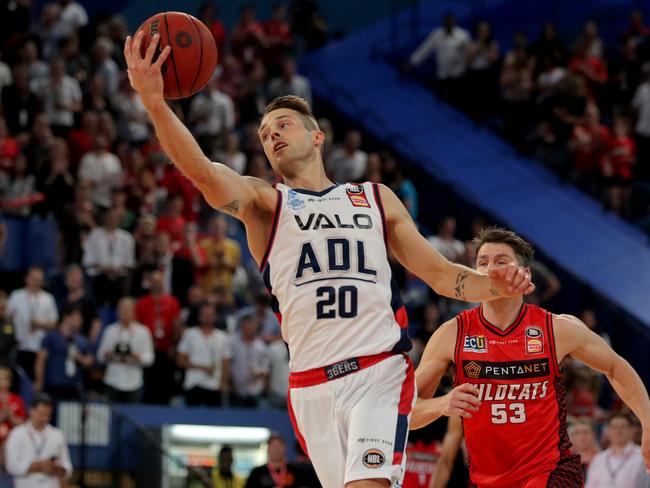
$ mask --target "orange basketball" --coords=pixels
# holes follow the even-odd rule
[[[217,65],[218,54],[214,39],[210,31],[201,21],[190,15],[180,12],[166,12],[156,14],[148,19],[139,27],[138,31],[142,30],[144,34],[140,52],[143,56],[153,36],[158,33],[160,37],[158,51],[154,59],[167,45],[171,45],[171,51],[161,69],[164,82],[164,96],[168,99],[178,99],[190,96],[202,89],[210,79]]]

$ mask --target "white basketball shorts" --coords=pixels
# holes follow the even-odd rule
[[[392,487],[401,487],[405,464],[404,452],[407,439],[410,414],[416,398],[413,367],[408,357],[401,354],[382,353],[378,355],[348,359],[329,366],[291,374],[288,404],[290,416],[297,437],[313,464],[323,488],[342,488],[351,481],[367,479],[389,479]]]

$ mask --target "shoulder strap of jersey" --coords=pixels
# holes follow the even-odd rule
[[[283,203],[283,192],[281,188],[285,186],[282,185],[279,184],[274,187],[277,193],[277,200],[272,223],[264,255],[262,260],[260,263],[260,271],[264,271],[273,246],[279,221]]]
[[[458,386],[460,383],[459,379],[462,373],[462,363],[460,358],[460,354],[464,338],[465,320],[465,311],[456,316],[457,329],[456,340],[454,351],[454,362],[456,366],[456,376],[454,380],[454,386]]]
[[[557,377],[560,377],[562,373],[561,369],[557,360],[557,357],[555,341],[553,325],[553,314],[545,310],[545,319],[548,340],[549,346],[549,351],[550,361],[553,366],[553,369]]]

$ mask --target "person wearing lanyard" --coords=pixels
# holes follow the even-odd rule
[[[588,468],[585,488],[650,488],[650,477],[646,471],[640,447],[633,443],[634,431],[631,419],[626,413],[616,412],[608,418],[606,433],[610,442],[610,447],[596,455],[592,460]]]
[[[268,460],[267,464],[257,467],[252,470],[246,483],[245,488],[306,488],[311,487],[307,474],[301,466],[287,461],[286,456],[286,443],[282,435],[278,433],[273,433],[268,440]]]
[[[14,477],[14,488],[58,488],[64,486],[64,482],[72,473],[72,466],[67,445],[61,431],[49,424],[53,410],[51,398],[45,394],[37,394],[32,401],[30,411],[29,420],[11,431],[6,444],[6,471]]]
[[[175,378],[176,368],[175,363],[176,345],[180,337],[180,304],[176,298],[164,292],[164,275],[162,271],[155,270],[150,273],[148,278],[150,293],[138,299],[135,310],[136,320],[148,328],[153,338],[155,350],[155,357],[153,365],[145,371],[145,383],[144,402],[167,405],[175,392]]]

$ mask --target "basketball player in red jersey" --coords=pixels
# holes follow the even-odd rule
[[[434,334],[427,345],[416,374],[418,400],[412,416],[411,428],[420,428],[442,415],[462,417],[469,457],[471,481],[480,488],[574,488],[584,485],[579,456],[572,456],[566,428],[566,395],[561,383],[559,362],[570,356],[605,374],[620,397],[639,418],[643,427],[642,451],[646,465],[650,467],[650,443],[648,437],[650,422],[650,403],[644,384],[631,366],[579,320],[571,315],[554,315],[536,306],[524,304],[521,297],[510,297],[482,303],[479,307],[464,312],[441,326]],[[514,233],[500,228],[488,228],[475,241],[477,248],[476,268],[482,274],[517,263],[528,268],[533,256],[533,247]],[[431,398],[442,376],[452,362],[457,366],[456,388],[444,397]]]
[[[266,156],[285,182],[274,187],[259,179],[240,176],[223,164],[213,163],[203,154],[192,136],[164,101],[161,68],[171,50],[166,46],[156,61],[152,62],[159,39],[156,35],[142,57],[140,32],[134,39],[127,38],[124,52],[131,84],[140,95],[161,144],[173,163],[199,188],[210,205],[243,221],[251,251],[261,269],[291,353],[289,411],[297,436],[310,457],[324,488],[384,487],[400,483],[404,469],[404,449],[414,397],[414,370],[402,352],[410,347],[406,314],[396,289],[391,284],[392,276],[386,253],[388,246],[402,264],[443,295],[472,302],[531,292],[530,272],[514,262],[486,276],[447,261],[419,234],[406,209],[390,189],[371,183],[335,185],[326,177],[322,159],[324,136],[305,101],[291,96],[274,100],[267,108],[258,131]]]

